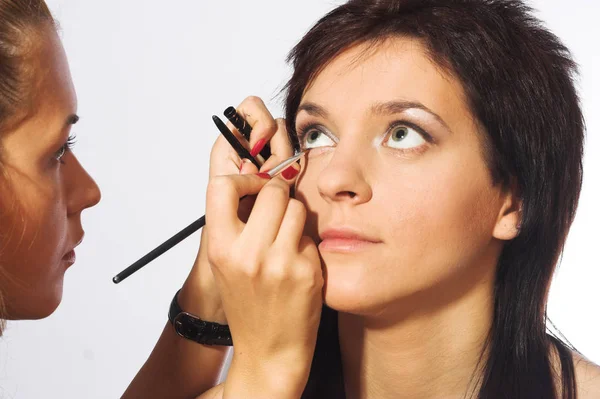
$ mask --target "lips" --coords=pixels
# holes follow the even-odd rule
[[[75,248],[80,245],[83,240],[84,236],[84,234],[82,234],[80,238],[72,248],[72,249],[65,254],[62,259],[68,263],[74,263],[76,258],[75,252]]]
[[[63,258],[64,261],[69,264],[74,264],[76,260],[76,255],[74,250],[72,250],[66,254]]]
[[[354,252],[364,250],[371,248],[375,245],[383,243],[378,239],[363,233],[358,228],[348,227],[336,227],[334,228],[328,228],[318,235],[321,239],[319,245],[319,250],[326,252],[341,252],[345,253],[350,252]]]

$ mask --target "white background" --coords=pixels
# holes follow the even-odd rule
[[[81,120],[74,130],[78,136],[77,155],[102,188],[103,202],[83,216],[87,237],[78,252],[78,263],[67,272],[63,302],[56,313],[44,321],[10,323],[4,338],[0,339],[0,398],[106,399],[119,397],[150,352],[165,323],[169,301],[185,279],[194,259],[200,234],[195,235],[120,285],[113,285],[110,277],[203,214],[209,150],[218,134],[210,118],[251,94],[263,97],[276,116],[282,116],[281,96],[276,97],[290,73],[284,59],[290,48],[317,19],[340,2],[317,0],[287,1],[107,0],[50,0],[49,4],[60,24],[78,95]],[[600,4],[594,0],[539,0],[532,3],[554,32],[570,47],[581,67],[580,89],[588,128],[584,185],[578,215],[572,229],[565,254],[550,295],[549,316],[576,347],[596,363],[600,362],[599,262],[597,258],[600,192],[600,113],[600,44]]]

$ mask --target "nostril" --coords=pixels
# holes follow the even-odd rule
[[[355,197],[357,193],[349,191],[344,191],[337,194],[338,197],[346,197],[351,199]]]

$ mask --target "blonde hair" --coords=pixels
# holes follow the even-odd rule
[[[41,38],[48,27],[56,30],[56,24],[44,0],[0,0],[0,137],[21,121],[31,111],[32,103],[35,72],[30,60],[35,54]],[[2,255],[6,248],[10,228],[6,222],[10,212],[14,212],[14,207],[6,205],[14,202],[15,198],[11,198],[11,190],[2,164],[3,148],[0,140],[0,336],[4,330],[7,313],[6,300],[2,291],[2,286],[7,277],[2,264]]]

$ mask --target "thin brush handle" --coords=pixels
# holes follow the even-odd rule
[[[116,284],[121,282],[142,268],[155,259],[162,255],[205,225],[205,216],[203,216],[176,234],[147,254],[115,276],[112,281]],[[268,172],[269,176],[272,178],[276,176],[280,173],[287,167],[301,158],[306,152],[305,151],[294,155],[294,156],[283,161]],[[244,199],[247,196],[243,196],[240,200]]]
[[[260,170],[261,165],[250,153],[238,140],[235,136],[217,115],[212,115],[213,121],[221,133],[229,143],[236,152],[241,159],[248,159]]]
[[[169,250],[201,228],[205,225],[205,216],[201,217],[189,225],[147,254],[115,276],[112,281],[116,284],[119,283]]]

